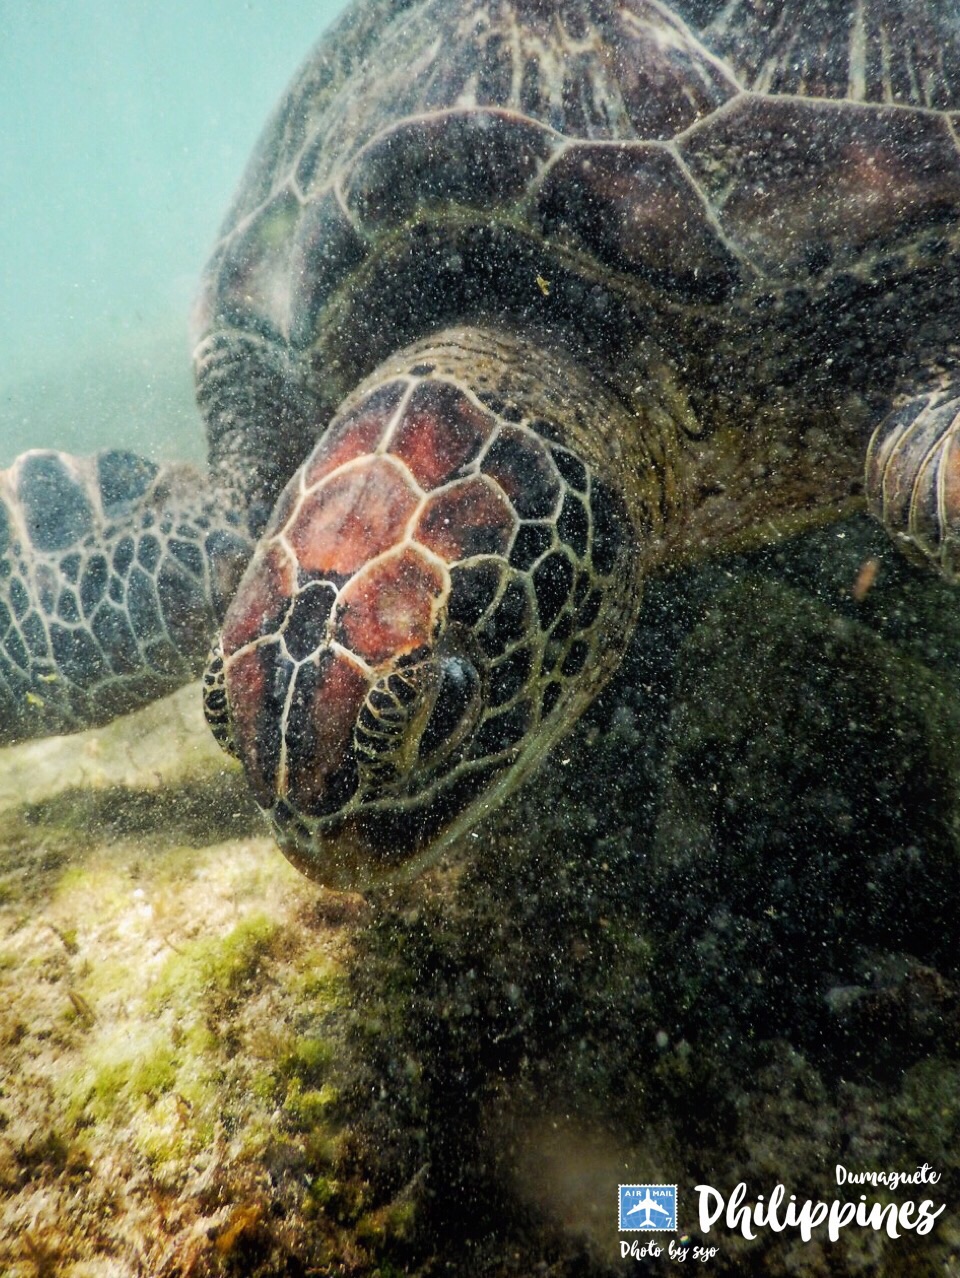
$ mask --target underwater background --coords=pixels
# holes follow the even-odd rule
[[[5,1278],[457,1274],[609,1278],[676,1268],[620,1258],[616,1226],[616,1180],[679,1183],[682,1228],[694,1229],[694,1184],[787,1186],[803,1200],[835,1196],[834,1166],[904,1170],[928,1161],[944,1175],[934,1197],[950,1205],[933,1238],[849,1230],[838,1243],[719,1231],[720,1255],[700,1271],[737,1275],[960,1275],[960,762],[960,648],[952,589],[902,560],[877,524],[862,517],[750,555],[733,556],[653,582],[625,668],[535,781],[468,839],[472,856],[406,888],[361,896],[320,890],[283,861],[238,772],[211,741],[194,686],[106,729],[0,750],[0,1273]],[[202,266],[266,115],[338,3],[0,3],[0,465],[32,445],[86,452],[111,443],[164,457],[203,458],[203,438],[191,391],[188,315]],[[866,564],[877,584],[858,593]]]
[[[166,457],[204,457],[203,437],[193,399],[187,321],[201,271],[252,147],[272,107],[318,37],[345,5],[339,0],[266,0],[151,3],[104,0],[73,5],[47,0],[26,4],[1,0],[0,16],[0,466],[28,446],[51,446],[83,454],[109,444],[138,448]]]

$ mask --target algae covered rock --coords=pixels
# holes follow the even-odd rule
[[[695,1235],[694,1184],[789,1186],[800,1197],[833,1198],[833,1167],[937,1165],[943,1202],[960,1189],[960,991],[957,973],[957,754],[960,702],[940,587],[878,552],[870,525],[857,521],[754,556],[731,559],[654,585],[625,669],[540,776],[432,875],[361,898],[317,889],[288,866],[266,835],[237,775],[208,742],[194,689],[112,729],[8,751],[0,761],[0,1059],[0,1266],[9,1274],[496,1274],[604,1275],[622,1272],[614,1211],[617,1182],[678,1182],[682,1228]],[[848,1231],[835,1246],[767,1233],[754,1242],[714,1229],[712,1273],[937,1273],[958,1240],[947,1218],[930,1239]],[[851,593],[863,564],[879,554],[880,571],[866,596]]]
[[[209,747],[196,688],[132,720],[98,732],[5,753],[0,835],[3,897],[0,901],[0,1057],[0,1267],[5,1275],[283,1273],[309,1255],[317,1264],[344,1251],[335,1221],[320,1224],[340,1131],[333,1069],[345,1007],[344,962],[361,902],[320,893],[290,868],[267,837],[243,787]]]
[[[807,1035],[818,1041],[845,1000],[825,1001],[824,980],[838,987],[857,985],[880,951],[909,955],[911,962],[951,969],[958,953],[960,874],[957,837],[960,821],[957,760],[960,756],[960,703],[950,683],[875,636],[861,624],[825,612],[803,596],[760,580],[747,580],[725,594],[681,649],[654,846],[654,875],[664,881],[662,924],[668,924],[677,940],[672,963],[699,983],[704,1014],[756,1018],[763,1027],[797,1025],[810,1016]],[[913,1035],[896,1043],[905,1052],[923,1050]],[[708,985],[711,966],[717,965],[717,987]],[[695,961],[687,947],[695,938]]]

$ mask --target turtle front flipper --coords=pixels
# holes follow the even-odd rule
[[[642,578],[651,565],[669,507],[669,449],[655,414],[633,411],[566,351],[476,329],[443,331],[386,362],[351,396],[280,497],[226,618],[207,681],[211,722],[220,741],[241,759],[255,796],[273,820],[279,843],[293,862],[323,882],[358,885],[386,872],[412,871],[515,786],[587,706],[621,658],[637,614]]]
[[[131,453],[114,449],[84,459],[53,451],[34,450],[20,456],[0,477],[0,739],[3,743],[95,726],[154,700],[199,674],[219,621],[252,549],[236,515],[222,513],[222,504],[196,471],[183,465],[161,467]]]
[[[948,580],[960,580],[960,375],[938,377],[935,387],[901,402],[876,428],[867,451],[865,488],[869,508],[908,554],[934,564]]]

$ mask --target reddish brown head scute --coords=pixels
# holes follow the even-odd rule
[[[614,572],[620,542],[608,495],[579,458],[516,409],[417,363],[406,373],[376,382],[339,415],[284,491],[224,622],[220,646],[229,746],[242,761],[259,804],[272,814],[284,850],[318,877],[331,877],[315,865],[330,840],[355,878],[357,861],[389,864],[436,837],[526,753],[590,657],[592,627],[601,607],[602,575]]]

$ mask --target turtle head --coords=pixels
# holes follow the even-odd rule
[[[524,403],[488,391],[482,370],[466,376],[460,360],[411,358],[374,376],[339,413],[281,496],[229,610],[207,674],[207,716],[221,743],[240,757],[258,802],[272,818],[280,845],[294,863],[321,882],[356,885],[423,865],[437,849],[496,802],[572,723],[621,656],[636,605],[629,517],[622,501],[551,420],[529,414]]]

